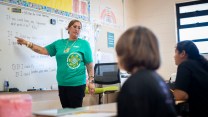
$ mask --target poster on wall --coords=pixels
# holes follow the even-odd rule
[[[109,25],[114,27],[118,27],[118,28],[123,26],[123,2],[120,0],[100,0],[100,11],[99,15],[100,13],[99,19],[102,24]],[[117,5],[117,9],[115,6],[113,5]]]
[[[82,20],[87,21],[91,20],[90,19],[90,0],[0,0],[1,1],[6,2],[12,4],[19,5],[25,7],[31,8],[37,10],[45,12],[50,12],[48,13],[56,14],[67,17],[71,17]]]
[[[110,32],[107,32],[107,36],[108,48],[114,48],[114,33]]]

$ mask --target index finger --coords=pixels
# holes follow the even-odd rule
[[[20,39],[22,38],[16,37],[14,38],[19,39]]]

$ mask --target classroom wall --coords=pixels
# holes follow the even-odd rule
[[[163,77],[166,81],[167,80],[169,79],[171,74],[176,72],[177,66],[175,65],[174,58],[173,59],[174,55],[175,46],[177,41],[176,24],[176,13],[175,4],[181,2],[194,1],[192,0],[130,0],[126,0],[125,9],[126,18],[125,21],[125,28],[127,28],[133,25],[141,25],[149,28],[155,33],[158,38],[159,42],[161,55],[161,59],[162,61],[161,66],[158,71]]]
[[[107,53],[111,53],[113,56],[115,61],[117,61],[116,57],[115,48],[116,43],[118,39],[124,30],[124,21],[123,10],[124,8],[122,0],[91,0],[90,3],[91,7],[90,8],[91,11],[90,12],[91,22],[95,23],[95,25],[97,25],[99,29],[99,32],[96,40],[95,41],[95,53],[99,48],[101,52]],[[110,24],[103,22],[101,16],[103,8],[109,9],[109,15],[111,10],[114,14],[116,22],[115,24]],[[110,47],[110,49],[107,44],[107,32],[113,33],[114,35],[114,47]],[[109,16],[109,20],[110,19],[113,17]]]
[[[124,3],[125,4],[124,7],[125,11],[124,9],[124,15],[125,19],[124,20],[124,28],[126,29],[137,24],[137,14],[136,16],[137,12],[137,8],[135,4],[135,2],[138,0],[125,0]]]

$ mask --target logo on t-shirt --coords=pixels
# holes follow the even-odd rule
[[[81,59],[81,55],[78,53],[75,52],[70,54],[69,55],[67,59],[67,64],[69,68],[74,69],[78,68],[80,65]]]

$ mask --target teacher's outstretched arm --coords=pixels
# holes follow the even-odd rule
[[[24,45],[33,50],[34,52],[45,55],[48,55],[48,52],[45,48],[35,44],[31,42],[25,40],[25,39],[17,37],[14,37],[17,39],[17,43],[21,45]]]

